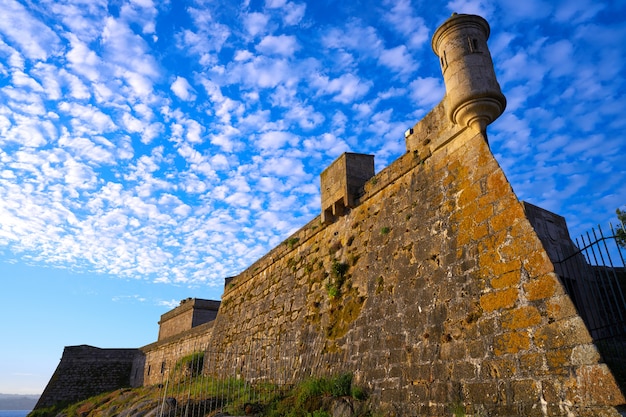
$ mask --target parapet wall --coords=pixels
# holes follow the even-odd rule
[[[306,375],[350,371],[372,394],[372,400],[392,416],[449,415],[451,406],[461,404],[468,414],[501,415],[617,415],[613,406],[625,401],[606,365],[602,364],[587,330],[554,272],[550,259],[490,150],[483,135],[469,128],[450,128],[428,116],[424,120],[433,126],[417,125],[407,141],[409,152],[366,183],[359,205],[327,226],[317,218],[233,280],[225,293],[210,344],[214,346],[237,346],[243,352],[253,339],[257,350],[268,350],[279,342],[294,363],[304,364],[288,374],[294,380]],[[437,130],[452,135],[428,137]],[[444,102],[433,111],[443,112]]]
[[[62,402],[73,403],[101,393],[124,387],[131,387],[131,370],[134,360],[139,353],[139,349],[103,349],[85,345],[65,347],[61,360],[34,409],[45,408]]]
[[[204,351],[212,337],[213,321],[199,325],[170,337],[145,346],[140,349],[141,353],[140,357],[135,363],[133,367],[133,375],[141,375],[141,380],[137,380],[134,386],[159,384],[167,380],[169,374],[175,367],[177,361],[186,356],[197,352]]]

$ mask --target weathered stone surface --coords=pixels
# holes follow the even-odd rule
[[[124,387],[129,387],[131,383],[131,371],[133,362],[140,353],[139,349],[103,349],[86,345],[70,346],[65,348],[60,362],[52,377],[38,401],[35,409],[48,407],[60,402],[77,402],[98,394]]]
[[[577,377],[578,387],[576,399],[577,403],[587,405],[609,405],[622,404],[626,403],[626,399],[613,379],[612,380],[610,370],[603,364],[581,366],[577,371]]]
[[[453,95],[448,94],[406,137],[407,153],[364,183],[343,215],[324,222],[318,216],[236,277],[226,287],[217,319],[202,333],[182,333],[176,339],[147,346],[146,382],[165,357],[167,364],[203,345],[212,353],[231,347],[241,353],[255,352],[257,360],[245,363],[251,377],[270,378],[267,369],[289,369],[284,377],[289,383],[308,376],[349,371],[371,392],[370,403],[391,416],[450,416],[451,405],[459,405],[467,414],[499,416],[612,415],[615,405],[626,402],[609,370],[600,363],[589,334],[560,283],[546,250],[487,144],[484,124],[462,117],[449,117],[474,93],[463,90],[473,85],[458,77]],[[238,366],[239,354],[216,358],[210,371],[231,370]],[[441,54],[450,46],[457,56],[469,39],[463,36],[450,45],[437,45]],[[494,80],[480,80],[476,85],[488,85],[496,95]],[[486,55],[473,57],[484,63]],[[485,77],[484,73],[465,76]],[[486,49],[486,38],[479,43]]]

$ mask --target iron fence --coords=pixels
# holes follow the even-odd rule
[[[262,339],[250,339],[246,345],[227,346],[197,345],[192,348],[192,352],[182,356],[174,363],[167,365],[163,373],[159,403],[156,415],[160,417],[183,417],[233,415],[249,415],[256,414],[271,403],[280,399],[298,382],[313,377],[337,375],[347,372],[346,352],[327,353],[323,354],[325,340],[319,336],[310,340]]]
[[[626,359],[623,354],[626,350],[626,276],[625,259],[626,250],[617,237],[616,229],[610,224],[610,232],[605,233],[600,226],[582,235],[574,241],[576,246],[572,253],[555,263],[555,269],[562,281],[567,292],[585,323],[603,359],[612,370],[622,388],[626,393]]]

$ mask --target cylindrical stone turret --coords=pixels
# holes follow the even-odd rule
[[[448,116],[452,122],[464,126],[470,126],[484,133],[486,126],[502,114],[506,106],[506,100],[501,91],[495,75],[492,59],[487,45],[490,29],[486,20],[479,16],[455,13],[438,28],[433,35],[432,44],[433,51],[439,57],[446,88],[446,95],[448,111]]]

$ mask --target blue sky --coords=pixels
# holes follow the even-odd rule
[[[626,139],[626,67],[626,1],[558,0],[349,1],[255,0],[244,1],[186,0],[154,2],[150,0],[0,0],[0,317],[0,393],[40,393],[46,385],[66,345],[89,344],[101,347],[139,347],[156,340],[159,316],[187,297],[220,299],[224,278],[238,273],[320,212],[319,173],[344,151],[375,154],[377,172],[405,152],[403,132],[424,116],[445,94],[437,59],[429,46],[432,33],[452,12],[481,14],[493,28],[489,42],[501,87],[509,102],[505,114],[488,129],[490,146],[520,198],[565,216],[574,236],[615,219],[615,209],[626,205]]]

